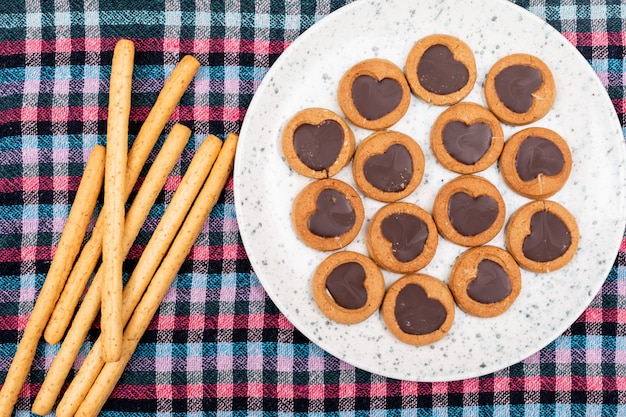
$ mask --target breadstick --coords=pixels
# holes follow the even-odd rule
[[[151,167],[126,216],[124,231],[124,257],[129,252],[147,216],[166,180],[183,150],[191,134],[190,129],[180,124],[175,124]],[[32,410],[35,414],[44,415],[50,413],[73,363],[76,355],[86,335],[86,331],[76,338],[71,330],[48,371],[45,379],[32,406]],[[91,310],[90,319],[84,328],[88,330],[100,307],[102,269],[99,269],[92,283],[92,288],[85,299],[84,303],[95,304],[95,308]],[[72,310],[67,316],[67,323],[71,320]],[[49,329],[54,317],[54,313],[48,324]],[[60,299],[55,311],[59,311]],[[78,314],[75,320],[80,318]],[[90,301],[90,297],[95,299]]]
[[[119,40],[114,49],[111,71],[107,127],[107,143],[104,188],[104,227],[102,249],[103,286],[101,308],[101,336],[103,340],[103,359],[108,362],[117,361],[121,354],[121,340],[123,333],[121,313],[122,309],[123,263],[123,244],[125,213],[125,200],[124,196],[128,146],[128,129],[131,105],[132,77],[134,62],[134,45],[131,40]]]
[[[18,399],[19,393],[29,373],[39,340],[55,303],[58,298],[73,263],[79,251],[99,195],[103,182],[105,159],[105,148],[97,144],[93,149],[87,163],[71,209],[47,275],[27,324],[0,392],[0,417],[9,417]]]
[[[205,185],[199,195],[176,238],[131,318],[124,333],[122,355],[119,361],[105,364],[90,390],[78,409],[75,415],[81,417],[96,417],[113,390],[152,319],[176,275],[192,248],[220,194],[231,172],[238,136],[230,135],[225,142],[218,158]]]
[[[220,149],[221,142],[217,137],[209,135],[196,152],[178,188],[138,262],[123,292],[123,315],[125,324],[128,320],[164,255],[169,247],[185,217],[203,185]],[[91,386],[104,364],[101,355],[101,342],[98,338],[72,382],[66,391],[57,408],[57,416],[73,416],[77,408]],[[79,310],[57,357],[61,356],[65,345],[70,341],[74,346],[71,358],[68,354],[67,361],[72,362],[97,312],[92,305],[99,299],[90,295],[92,289],[90,288]],[[87,317],[87,313],[91,313],[91,317]],[[92,287],[97,284],[94,280]]]
[[[171,114],[199,68],[199,63],[193,56],[184,56],[170,75],[135,139],[128,155],[125,186],[125,198],[128,199],[148,157]],[[103,216],[100,216],[93,231],[92,236],[83,249],[68,279],[67,291],[64,290],[60,297],[58,311],[56,307],[53,315],[54,319],[48,326],[44,335],[45,340],[51,344],[56,344],[61,340],[87,283],[99,260],[102,248]]]

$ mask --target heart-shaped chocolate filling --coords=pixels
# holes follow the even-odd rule
[[[341,306],[348,309],[357,309],[363,307],[367,301],[367,292],[364,286],[366,275],[365,271],[362,265],[357,262],[347,262],[334,268],[328,276],[326,280],[326,288],[336,303]]]
[[[453,158],[462,163],[468,165],[474,164],[482,158],[491,146],[492,134],[491,128],[488,123],[480,122],[469,124],[459,121],[454,120],[447,123],[442,130],[442,136],[443,144],[446,150]]]
[[[510,279],[503,267],[498,263],[488,259],[484,259],[478,264],[477,275],[469,284],[467,288],[467,295],[474,300],[484,304],[496,303],[507,297],[512,292]]]
[[[548,262],[558,258],[567,252],[571,244],[571,237],[570,230],[561,218],[550,212],[543,210],[535,212],[531,217],[530,222],[530,234],[524,238],[522,248],[522,252],[527,258],[537,262]]]
[[[334,164],[342,148],[344,141],[344,136],[342,127],[334,120],[325,120],[316,125],[305,123],[297,127],[294,132],[293,139],[293,143],[295,151],[299,159],[308,167],[317,171],[326,170]]]
[[[381,225],[381,231],[384,238],[392,243],[392,252],[394,257],[401,262],[410,262],[422,253],[428,236],[428,228],[424,221],[418,217],[405,213],[395,213],[382,220]]]
[[[417,284],[407,284],[401,289],[397,295],[394,312],[397,323],[402,331],[409,334],[422,335],[431,333],[439,329],[446,319],[447,313],[445,308],[440,301],[428,297],[423,288]]]
[[[371,156],[364,162],[363,171],[366,180],[373,186],[385,192],[399,192],[405,190],[413,175],[413,161],[411,155],[405,146],[398,144],[394,144],[389,147],[381,154]]]
[[[400,84],[397,80],[390,78],[385,78],[379,81],[368,75],[360,75],[354,79],[351,89],[352,99],[357,110],[366,120],[376,120],[388,114],[398,107],[404,94]]]
[[[497,202],[491,197],[487,195],[481,195],[475,198],[464,192],[457,192],[451,196],[448,202],[448,215],[452,225],[456,231],[465,236],[474,236],[487,230],[495,221],[498,216],[499,211]]]
[[[503,69],[500,73],[496,75],[494,82],[495,89],[499,99],[507,108],[516,113],[525,113],[529,111],[533,102],[533,98],[532,94],[543,84],[543,78],[541,72],[536,68],[524,65],[513,65]]]
[[[469,72],[466,66],[462,62],[455,60],[449,48],[445,45],[437,44],[428,48],[423,54],[418,64],[417,69],[418,78],[420,83],[423,88],[432,93],[443,95],[450,94],[460,90],[467,84],[469,77]]]
[[[564,164],[564,158],[560,149],[551,141],[541,137],[529,136],[520,144],[515,161],[516,169],[520,178],[524,181],[532,181],[541,174],[551,176],[557,175],[563,170]]]
[[[356,215],[354,209],[344,194],[337,190],[332,188],[326,188],[320,192],[316,201],[316,210],[309,216],[307,226],[312,233],[321,237],[338,237],[349,231],[354,226],[356,219]]]

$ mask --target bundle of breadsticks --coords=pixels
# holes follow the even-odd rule
[[[157,197],[191,136],[190,128],[175,123],[149,169],[128,210],[126,203],[147,160],[182,96],[201,65],[193,56],[184,56],[171,73],[129,150],[128,129],[131,101],[131,88],[134,63],[134,44],[125,38],[116,44],[112,60],[107,124],[106,147],[97,145],[93,148],[48,272],[0,392],[0,417],[10,417],[29,372],[41,337],[50,344],[62,343],[33,404],[32,411],[41,415],[48,414],[56,406],[56,416],[96,416],[110,395],[177,273],[189,253],[232,171],[238,136],[232,133],[223,141],[209,134],[196,151],[174,194],[125,286],[123,286],[122,263],[134,242]],[[101,313],[101,333],[59,402],[60,392],[97,314]],[[88,241],[82,245],[103,186],[105,191],[102,208]]]

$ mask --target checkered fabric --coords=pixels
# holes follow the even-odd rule
[[[4,380],[17,345],[47,271],[91,148],[97,143],[104,143],[111,57],[115,42],[122,36],[134,39],[136,50],[130,133],[133,139],[168,75],[183,54],[193,54],[204,65],[171,119],[191,127],[194,135],[155,205],[124,266],[130,272],[178,184],[191,156],[206,134],[212,133],[224,138],[228,132],[238,132],[252,96],[273,62],[297,36],[325,15],[347,3],[342,0],[269,1],[97,0],[6,1],[0,2],[0,384]],[[238,232],[231,177],[197,242],[101,414],[105,416],[200,416],[218,412],[222,415],[385,415],[626,416],[626,292],[626,238],[602,289],[584,313],[565,333],[536,354],[515,365],[483,377],[447,383],[422,383],[393,380],[352,367],[310,343],[278,310],[266,294],[251,267]],[[583,54],[605,85],[626,133],[625,81],[626,7],[620,0],[515,0],[520,5],[554,26]],[[15,410],[17,416],[30,416],[30,407],[58,348],[42,342]],[[89,342],[81,351],[72,375],[88,352]],[[92,343],[98,332],[97,325],[88,337]]]

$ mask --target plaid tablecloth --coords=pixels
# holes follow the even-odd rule
[[[230,132],[238,132],[253,94],[274,61],[296,37],[322,17],[347,3],[341,0],[295,1],[122,1],[0,1],[0,384],[3,380],[50,263],[90,149],[104,139],[109,72],[113,46],[120,37],[131,37],[136,45],[131,136],[136,134],[170,71],[183,54],[193,54],[203,64],[200,75],[183,98],[172,119],[188,126],[195,132],[129,255],[125,270],[130,272],[172,195],[194,150],[208,132],[223,138]],[[203,231],[101,415],[111,416],[200,415],[217,412],[223,415],[291,415],[337,413],[348,415],[508,415],[626,416],[626,294],[626,239],[598,296],[569,329],[548,346],[520,363],[484,377],[446,383],[419,383],[389,379],[352,367],[309,342],[278,310],[265,293],[250,265],[238,231],[231,178]],[[619,0],[514,1],[557,28],[589,62],[605,86],[626,133],[625,90],[626,6]],[[16,416],[30,415],[30,407],[58,348],[41,342],[33,367],[16,407]],[[89,348],[87,343],[73,368],[77,369]],[[88,336],[91,343],[98,334],[97,326]]]

